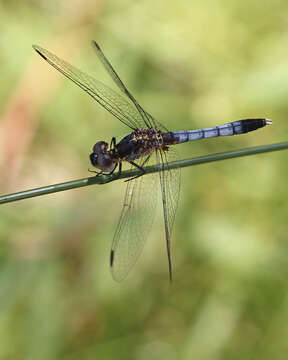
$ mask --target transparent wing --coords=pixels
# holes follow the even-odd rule
[[[159,187],[159,179],[157,174],[148,174],[127,182],[127,186],[122,210],[118,225],[115,233],[111,248],[110,263],[112,275],[115,280],[120,282],[126,277],[133,266],[136,262],[143,249],[146,240],[153,223]],[[154,156],[152,153],[149,163],[153,161]],[[144,163],[146,158],[139,163],[140,167]]]
[[[169,147],[168,151],[157,151],[156,155],[157,157],[157,161],[159,162],[161,171],[159,172],[161,188],[164,219],[165,231],[166,244],[167,250],[169,271],[170,281],[172,281],[172,271],[171,248],[171,235],[174,223],[179,200],[180,188],[180,183],[181,177],[180,168],[168,169],[167,163],[169,162],[178,160],[178,155],[174,148]]]
[[[143,122],[142,128],[144,124],[149,128],[158,128],[162,131],[169,131],[163,125],[152,117],[149,113],[144,110],[133,96],[129,91],[116,72],[109,61],[105,56],[100,47],[96,41],[92,41],[92,44],[95,50],[96,54],[104,67],[114,82],[123,93],[130,99],[137,109],[142,118]]]
[[[146,113],[142,108],[140,105],[126,87],[107,58],[105,56],[100,47],[96,42],[97,41],[92,41],[92,44],[95,50],[96,54],[107,72],[111,77],[114,82],[123,93],[129,98],[136,108],[141,116],[143,123],[147,127],[149,128],[154,126],[154,123],[152,122],[150,117],[146,115]]]
[[[34,44],[33,47],[39,55],[47,61],[51,65],[60,72],[76,84],[86,92],[108,111],[130,128],[134,130],[138,128],[144,128],[148,125],[143,119],[144,115],[139,104],[139,108],[129,100],[123,97],[109,87],[91,76],[86,74],[80,70],[66,62],[47,50]],[[119,78],[117,74],[115,75]]]

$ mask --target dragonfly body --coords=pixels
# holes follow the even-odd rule
[[[115,280],[120,281],[126,277],[141,253],[153,221],[157,196],[160,191],[162,200],[166,245],[170,280],[172,281],[171,235],[178,203],[180,188],[180,168],[169,168],[168,163],[179,159],[173,145],[196,140],[215,137],[242,134],[255,130],[271,123],[270,120],[262,118],[241,120],[210,128],[196,130],[171,132],[142,108],[124,84],[96,42],[92,43],[97,56],[111,78],[122,94],[121,95],[106,85],[68,63],[47,50],[37,45],[33,46],[37,53],[51,65],[77,85],[120,121],[130,128],[130,133],[117,143],[113,136],[110,146],[104,141],[98,141],[94,146],[90,158],[91,164],[101,171],[96,174],[107,173],[113,173],[118,167],[120,175],[124,160],[140,170],[140,174],[128,180],[121,215],[113,239],[110,255],[110,263],[112,274]],[[159,174],[145,174],[145,166],[154,162],[158,165]]]
[[[250,119],[240,120],[218,126],[188,131],[168,132],[162,133],[158,130],[153,128],[136,130],[123,138],[118,144],[111,142],[112,147],[108,150],[108,144],[103,141],[97,142],[94,146],[93,151],[90,155],[91,164],[103,172],[113,173],[117,167],[117,165],[125,161],[133,164],[134,160],[147,156],[157,150],[168,151],[170,145],[180,144],[184,142],[216,137],[223,136],[229,136],[243,134],[256,130],[271,123],[269,119],[258,118],[256,119]],[[142,168],[143,174],[146,171]]]

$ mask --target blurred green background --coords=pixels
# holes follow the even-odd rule
[[[142,256],[125,282],[118,284],[112,280],[108,263],[110,246],[121,208],[125,185],[122,180],[103,186],[94,186],[4,205],[0,209],[0,359],[140,359],[286,359],[288,348],[288,325],[287,152],[283,151],[182,169],[181,196],[173,236],[174,283],[169,285],[163,223],[160,211]],[[267,117],[273,120],[273,126],[246,135],[184,144],[177,147],[181,159],[247,147],[286,141],[288,134],[288,5],[286,0],[266,1],[207,0],[113,1],[96,0],[8,1],[0,0],[0,53],[1,75],[0,97],[1,119],[0,137],[1,193],[13,192],[88,176],[89,154],[94,142],[127,135],[127,128],[103,109],[86,94],[56,72],[32,50],[32,43],[41,45],[113,87],[90,46],[90,40],[96,39],[128,87],[145,109],[173,131],[218,125],[246,117]]]

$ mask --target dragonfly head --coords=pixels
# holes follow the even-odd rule
[[[107,143],[103,141],[100,141],[95,144],[93,148],[93,152],[90,155],[90,160],[93,166],[103,171],[108,172],[112,171],[115,166],[115,163],[112,158],[111,154],[108,150],[108,143]]]

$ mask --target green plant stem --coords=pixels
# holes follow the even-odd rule
[[[42,187],[5,195],[0,196],[0,204],[21,200],[34,197],[53,193],[95,184],[103,184],[120,179],[129,178],[141,173],[136,169],[131,170],[123,171],[120,176],[116,173],[109,175],[94,176],[90,177]],[[249,148],[228,152],[219,153],[188,159],[173,162],[169,163],[169,168],[172,169],[178,167],[184,167],[197,165],[211,162],[240,157],[281,150],[288,149],[288,142],[284,142],[280,143]],[[153,173],[158,171],[158,165],[154,165],[145,168],[146,173]]]

